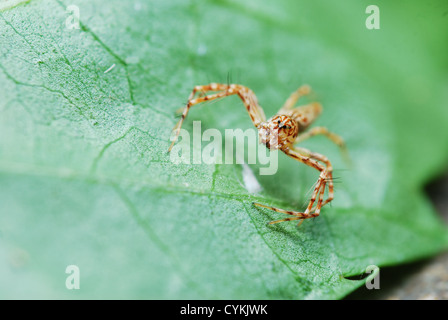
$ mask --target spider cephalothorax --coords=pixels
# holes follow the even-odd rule
[[[299,126],[297,121],[285,115],[276,115],[267,121],[260,124],[258,128],[259,132],[259,139],[260,143],[264,144],[268,149],[273,150],[286,148],[290,146],[295,140],[299,132]]]
[[[322,107],[319,103],[314,102],[301,106],[294,106],[300,97],[307,95],[311,92],[311,88],[305,84],[291,94],[277,114],[267,121],[263,110],[260,106],[253,91],[244,86],[236,84],[226,84],[210,83],[212,84],[194,87],[187,104],[178,123],[175,127],[176,133],[168,151],[170,151],[177,140],[182,125],[191,107],[201,102],[213,100],[237,94],[243,102],[255,127],[259,130],[260,142],[264,144],[271,150],[279,149],[290,157],[319,171],[320,174],[305,212],[286,210],[257,203],[252,204],[290,215],[291,217],[270,222],[275,223],[294,220],[302,220],[318,216],[322,207],[334,199],[334,187],[332,173],[333,169],[329,160],[326,156],[294,145],[317,134],[323,134],[345,151],[345,146],[342,138],[323,127],[317,127],[307,130],[309,126],[322,112]],[[324,201],[325,188],[328,183],[328,198]],[[211,94],[206,92],[216,92]],[[199,96],[195,98],[197,92]]]

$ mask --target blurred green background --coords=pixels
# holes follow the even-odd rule
[[[430,256],[448,248],[447,230],[422,191],[422,186],[445,169],[448,152],[448,91],[447,62],[448,8],[446,1],[378,1],[380,30],[366,29],[368,1],[160,1],[66,1],[32,0],[9,9],[0,1],[0,6],[0,78],[0,297],[4,299],[24,298],[253,299],[339,299],[364,284],[364,280],[350,280],[365,272],[367,265],[390,266]],[[321,216],[296,227],[294,223],[266,226],[267,222],[284,216],[252,207],[252,201],[296,209],[306,202],[307,192],[317,178],[315,171],[279,154],[280,170],[273,176],[256,176],[264,190],[253,195],[244,188],[241,165],[174,165],[166,153],[177,109],[183,105],[194,85],[227,81],[228,74],[235,82],[251,87],[268,117],[277,111],[291,92],[304,83],[311,84],[325,110],[316,124],[326,126],[346,139],[354,166],[348,167],[333,144],[317,136],[303,145],[332,159],[339,180],[333,204],[324,208]],[[216,103],[193,108],[183,128],[192,130],[192,120],[201,120],[203,129],[248,129],[253,127],[238,98],[229,98]],[[80,267],[80,290],[67,290],[65,269],[69,264]],[[79,9],[79,28],[70,29],[74,7]]]

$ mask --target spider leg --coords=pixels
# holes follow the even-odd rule
[[[228,85],[226,84],[222,84],[212,83],[212,84],[194,87],[189,97],[188,102],[184,109],[180,120],[173,129],[176,131],[175,136],[168,150],[170,152],[178,138],[183,123],[191,107],[202,102],[213,100],[233,95],[238,95],[244,104],[254,125],[258,127],[260,123],[266,120],[264,112],[259,105],[256,97],[252,90],[244,86],[233,84]],[[206,95],[206,93],[211,91],[219,92],[214,94]],[[196,92],[200,92],[200,97],[195,98]]]
[[[282,150],[287,155],[309,166],[314,168],[320,172],[319,177],[308,205],[305,211],[301,212],[290,210],[286,210],[257,203],[253,203],[254,205],[265,208],[270,209],[274,211],[292,215],[293,217],[283,219],[270,222],[272,224],[286,221],[299,220],[317,217],[320,213],[321,207],[330,201],[323,202],[325,188],[327,181],[329,184],[329,188],[331,191],[331,201],[333,197],[333,193],[332,180],[328,178],[331,173],[332,169],[330,161],[324,156],[302,148],[290,148]],[[312,209],[317,197],[319,197],[314,212],[312,212]],[[326,168],[321,164],[317,161],[325,162]]]
[[[313,128],[312,128],[308,131],[298,135],[295,141],[294,140],[294,144],[297,144],[311,137],[318,135],[322,135],[326,136],[329,140],[336,144],[340,149],[343,156],[346,161],[350,163],[350,159],[349,157],[347,148],[345,143],[343,139],[338,135],[329,131],[327,128],[323,127],[315,127]]]
[[[292,109],[300,98],[301,97],[305,96],[311,93],[311,87],[308,85],[302,85],[302,86],[297,89],[297,90],[293,92],[279,111],[278,113],[281,114],[288,111],[288,110]]]
[[[322,181],[322,185],[319,194],[319,199],[315,209],[311,209],[311,211],[315,211],[313,212],[320,214],[320,211],[323,205],[323,201],[325,190],[326,183],[328,180],[329,179]]]
[[[332,172],[333,174],[333,168],[331,163],[327,157],[321,154],[315,152],[311,152],[310,150],[304,148],[294,147],[294,149],[302,154],[311,158],[315,160],[323,162],[326,166],[325,173],[325,179],[323,183],[323,191],[327,182],[328,182],[328,186],[329,190],[328,193],[328,197],[324,202],[319,205],[319,203],[317,204],[316,209],[317,210],[323,206],[330,202],[334,199],[334,186],[333,177]],[[318,182],[319,184],[319,179]],[[322,195],[323,197],[323,192]]]
[[[253,205],[260,207],[266,208],[274,211],[290,215],[294,216],[293,217],[285,218],[286,219],[277,220],[269,222],[269,224],[273,224],[286,221],[301,220],[317,216],[318,215],[311,214],[307,214],[303,212],[299,212],[291,210],[286,210],[279,208],[269,206],[254,202]]]

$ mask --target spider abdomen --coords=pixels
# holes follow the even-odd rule
[[[303,106],[297,107],[287,112],[285,114],[299,123],[301,131],[303,131],[316,120],[316,119],[322,112],[322,108],[321,104],[317,102],[314,102]]]

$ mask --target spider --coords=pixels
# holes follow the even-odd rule
[[[179,137],[181,127],[191,107],[200,103],[233,95],[237,95],[243,102],[254,125],[258,130],[260,143],[264,144],[269,150],[280,150],[290,157],[315,169],[320,172],[318,179],[313,190],[311,198],[305,211],[303,212],[282,209],[254,202],[253,205],[273,210],[292,216],[284,219],[268,222],[272,224],[287,221],[300,220],[299,225],[306,219],[317,217],[320,213],[322,207],[334,199],[333,168],[328,158],[321,154],[313,152],[307,149],[295,146],[296,144],[316,135],[324,135],[345,151],[345,143],[341,137],[329,131],[324,127],[317,127],[307,130],[310,125],[322,112],[322,107],[320,103],[314,102],[301,106],[295,106],[299,98],[311,94],[311,86],[303,85],[290,95],[280,110],[273,117],[266,121],[266,117],[253,91],[245,86],[234,84],[226,84],[210,83],[212,84],[195,86],[189,97],[188,102],[183,111],[181,118],[172,131],[176,130],[174,138],[168,150],[169,153]],[[325,188],[328,183],[328,198],[323,201]]]

